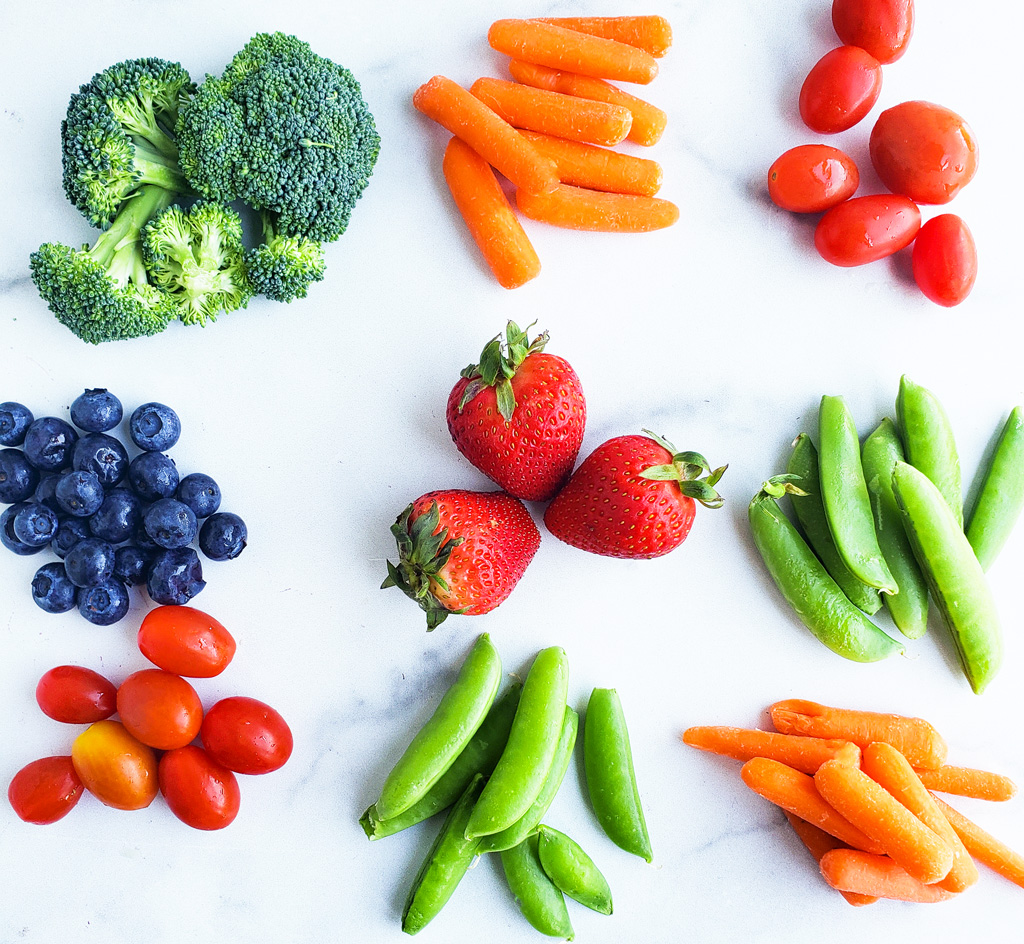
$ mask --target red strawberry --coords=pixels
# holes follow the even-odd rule
[[[727,467],[712,471],[703,456],[690,452],[677,453],[673,445],[645,430],[646,436],[631,435],[614,438],[601,445],[584,461],[545,512],[544,521],[550,532],[562,541],[592,553],[633,559],[654,558],[675,549],[687,536],[695,514],[695,501],[712,508],[721,506],[722,500],[714,488]]]
[[[428,631],[435,628],[451,613],[479,615],[494,609],[510,594],[539,547],[540,533],[522,502],[502,492],[483,493],[464,490],[444,490],[425,494],[405,509],[391,528],[397,542],[400,560],[397,566],[388,561],[388,577],[381,587],[398,586],[426,612]]]
[[[500,335],[485,347],[478,365],[467,366],[448,397],[447,426],[458,449],[471,463],[510,494],[523,500],[542,501],[552,498],[571,473],[585,433],[586,407],[583,392],[575,371],[564,359],[542,352],[549,337],[545,331],[530,344],[526,331],[521,331],[514,322],[509,322],[504,343]]]

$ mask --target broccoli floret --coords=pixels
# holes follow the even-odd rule
[[[297,298],[305,298],[310,284],[323,280],[326,266],[322,244],[302,236],[286,235],[280,232],[274,214],[261,210],[263,221],[263,242],[248,251],[245,257],[247,270],[255,291],[272,300],[280,302],[290,302]]]
[[[235,310],[246,306],[253,292],[243,261],[242,222],[238,212],[218,203],[200,202],[187,211],[176,205],[168,207],[147,225],[143,232],[143,258],[151,280],[173,300],[180,320],[187,324],[205,324],[207,320],[215,320],[218,314]]]
[[[308,44],[290,35],[258,33],[235,57],[220,78],[208,77],[191,100],[183,105],[177,127],[181,167],[192,186],[205,197],[222,203],[240,198],[255,209],[275,212],[283,232],[321,242],[329,242],[343,234],[355,203],[368,183],[381,143],[358,82],[348,70],[312,52]]]
[[[161,187],[143,186],[124,206],[109,228],[99,236],[92,248],[75,249],[60,243],[46,243],[30,257],[31,274],[41,296],[58,319],[84,341],[94,344],[155,334],[163,330],[176,314],[172,300],[148,282],[141,251],[141,230],[150,219],[173,201],[174,195]]]

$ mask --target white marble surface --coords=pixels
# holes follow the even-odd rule
[[[209,835],[185,828],[159,800],[146,811],[121,815],[86,797],[64,822],[45,828],[24,825],[0,803],[0,942],[59,943],[398,942],[401,902],[435,826],[370,845],[355,822],[391,763],[441,693],[477,632],[490,631],[510,671],[522,671],[538,648],[559,643],[570,653],[572,704],[582,707],[593,685],[618,687],[626,707],[657,864],[650,869],[601,836],[572,770],[547,820],[577,837],[610,877],[617,907],[610,919],[572,908],[578,941],[729,942],[1011,939],[1024,892],[986,871],[971,893],[936,908],[881,903],[855,912],[823,885],[777,811],[745,790],[735,764],[695,754],[677,740],[690,723],[757,724],[770,701],[792,696],[927,716],[947,735],[955,762],[997,769],[1023,781],[1022,529],[990,573],[1007,630],[1005,671],[981,699],[969,692],[939,625],[904,658],[873,666],[850,665],[819,646],[784,607],[757,561],[745,525],[746,502],[764,476],[781,469],[791,436],[812,423],[821,393],[845,393],[862,430],[890,411],[901,371],[935,390],[949,408],[969,482],[1007,408],[1024,398],[1020,272],[1020,14],[999,3],[924,2],[907,56],[887,69],[879,109],[912,97],[941,101],[969,118],[982,145],[981,172],[951,208],[968,219],[978,242],[982,270],[973,297],[953,312],[935,308],[914,290],[905,258],[857,270],[831,269],[812,252],[810,223],[773,209],[761,185],[768,164],[787,147],[813,139],[796,117],[795,96],[806,70],[833,44],[827,0],[672,0],[656,9],[633,0],[523,4],[493,0],[432,4],[165,0],[0,3],[0,152],[5,210],[0,218],[0,398],[24,401],[39,415],[63,413],[83,386],[109,386],[130,406],[152,398],[176,406],[184,423],[178,466],[212,473],[251,528],[251,546],[237,562],[206,567],[210,585],[197,601],[236,633],[239,654],[223,677],[198,685],[207,704],[223,694],[250,694],[276,705],[293,726],[297,750],[279,774],[243,780],[243,810],[230,829]],[[196,76],[218,71],[254,31],[290,30],[356,72],[380,126],[383,155],[347,235],[328,249],[328,279],[291,307],[260,301],[204,330],[174,327],[155,339],[87,348],[52,319],[27,277],[27,255],[45,239],[87,240],[90,232],[61,194],[58,128],[69,93],[98,69],[125,57],[154,54],[183,61]],[[584,449],[646,425],[730,465],[725,510],[701,513],[686,546],[659,561],[630,563],[583,555],[547,536],[517,592],[489,617],[452,619],[428,637],[415,608],[396,592],[379,592],[392,519],[409,500],[434,487],[489,485],[451,446],[444,425],[444,399],[458,372],[508,318],[539,319],[582,377],[591,413]],[[669,131],[654,152],[683,218],[672,230],[640,238],[577,234],[530,226],[545,272],[515,294],[498,289],[482,266],[451,205],[438,169],[444,137],[410,109],[411,90],[438,71],[463,83],[504,69],[483,39],[489,22],[504,15],[660,12],[671,18],[676,42],[648,96],[670,113]],[[0,562],[0,783],[34,757],[67,751],[76,731],[42,717],[31,695],[40,673],[57,663],[83,663],[119,679],[144,665],[132,642],[144,605],[111,630],[41,613],[26,592],[35,562],[5,554]],[[490,860],[476,866],[424,940],[535,942]],[[1024,850],[1024,799],[1007,805],[962,804],[993,832]],[[876,184],[865,161],[869,120],[838,139],[861,161],[866,191]]]

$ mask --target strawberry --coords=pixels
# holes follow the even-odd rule
[[[544,331],[532,343],[513,321],[508,323],[505,340],[499,335],[484,348],[478,365],[467,366],[448,397],[446,422],[457,448],[471,463],[511,495],[524,500],[541,501],[550,500],[570,475],[584,436],[586,408],[582,387],[573,368],[562,358],[542,352],[549,336]]]
[[[496,608],[512,591],[539,547],[540,533],[522,502],[502,492],[483,493],[465,490],[443,490],[422,495],[402,512],[391,529],[396,539],[400,558],[397,565],[388,560],[388,576],[381,588],[397,586],[425,610],[428,630],[433,630],[451,613],[479,615]]]
[[[581,465],[548,507],[543,519],[549,531],[562,541],[587,551],[608,556],[638,559],[658,557],[676,548],[688,535],[694,517],[696,500],[710,508],[719,507],[723,501],[714,488],[727,467],[712,471],[703,456],[690,452],[677,453],[673,445],[644,429],[645,436],[631,435],[614,438],[599,446]]]

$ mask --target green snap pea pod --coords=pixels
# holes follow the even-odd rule
[[[850,572],[840,555],[830,532],[820,492],[819,464],[817,451],[808,435],[802,432],[794,442],[794,447],[788,463],[788,473],[799,476],[798,486],[806,495],[790,495],[797,518],[807,539],[826,569],[847,596],[858,608],[870,615],[881,609],[882,601],[877,590],[865,584]]]
[[[595,688],[590,698],[584,723],[584,766],[588,793],[598,821],[606,835],[619,847],[651,863],[653,855],[636,780],[628,732],[619,696],[614,689]]]
[[[927,476],[943,495],[962,528],[963,512],[961,470],[953,431],[945,410],[932,392],[916,384],[904,375],[901,379],[896,403],[897,423],[906,453],[906,461]]]
[[[482,775],[476,775],[451,810],[441,830],[428,853],[412,885],[403,911],[402,930],[411,935],[418,933],[437,915],[450,898],[477,854],[477,841],[465,838],[465,827],[482,790],[484,779]]]
[[[983,568],[987,570],[995,560],[1024,508],[1024,414],[1018,405],[1012,411],[1002,431],[966,530],[967,536]]]
[[[775,584],[813,635],[839,656],[861,663],[878,661],[904,649],[887,635],[850,602],[779,507],[776,500],[795,486],[787,474],[766,481],[748,507],[748,516],[755,544]]]
[[[546,935],[571,941],[575,937],[562,893],[545,873],[540,861],[538,851],[539,838],[535,832],[517,845],[501,852],[501,861],[508,885],[516,899],[525,918],[537,930]]]
[[[501,660],[487,633],[479,637],[467,657],[456,680],[444,695],[431,717],[416,735],[387,778],[376,804],[377,814],[381,820],[392,819],[407,810],[425,795],[459,755],[486,717],[501,682]]]
[[[578,731],[578,715],[573,709],[566,706],[562,727],[554,759],[545,779],[544,785],[531,807],[516,823],[497,833],[485,836],[480,841],[480,852],[499,852],[517,845],[539,825],[555,797],[571,762]]]
[[[885,593],[898,593],[898,587],[886,564],[877,541],[863,468],[857,431],[851,415],[841,396],[823,396],[819,416],[819,455],[820,491],[830,530],[840,555],[852,573],[864,583]]]
[[[998,671],[1002,658],[1001,630],[996,606],[980,563],[943,495],[924,473],[907,463],[896,463],[893,475],[893,485],[906,530],[933,597],[954,640],[964,671],[975,693],[980,694]]]
[[[516,681],[492,707],[485,719],[465,748],[440,778],[421,799],[403,813],[389,820],[380,820],[375,803],[361,816],[360,823],[369,839],[374,840],[392,835],[429,818],[447,808],[461,796],[475,774],[479,773],[486,777],[491,774],[506,743],[518,702],[522,686]]]
[[[528,673],[506,746],[474,809],[467,828],[467,837],[476,838],[498,832],[510,826],[526,813],[541,791],[559,742],[565,712],[568,680],[568,666],[565,651],[557,646],[540,651]]]
[[[613,908],[611,890],[604,876],[590,857],[576,842],[566,835],[548,826],[540,826],[538,852],[542,867],[554,884],[566,895],[587,907],[602,914],[611,915]]]
[[[897,627],[907,638],[916,639],[924,635],[927,627],[928,605],[928,587],[919,567],[906,534],[892,485],[892,474],[896,463],[904,460],[903,449],[893,422],[886,417],[864,442],[862,453],[862,462],[871,502],[879,545],[888,566],[899,588],[898,595],[885,595],[884,602]]]

